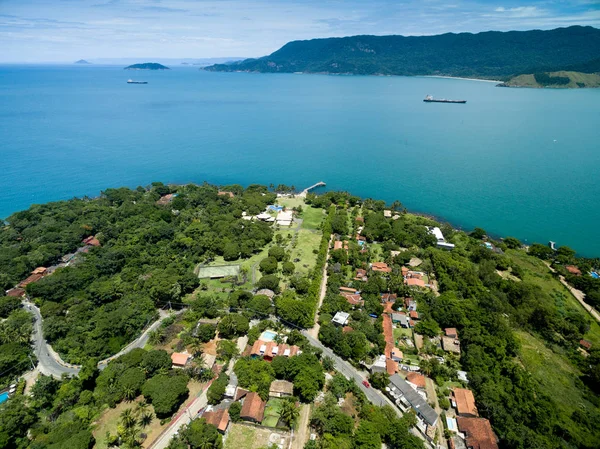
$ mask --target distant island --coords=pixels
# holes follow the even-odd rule
[[[125,67],[125,70],[169,70],[169,67],[167,67],[161,64],[157,63],[137,63],[139,64],[135,64]]]
[[[82,64],[84,65],[91,64],[91,63],[85,60],[81,59],[77,61],[73,64]]]
[[[600,30],[589,26],[574,26],[545,31],[538,30],[523,31],[447,34],[432,36],[359,36],[293,41],[268,56],[225,64],[217,64],[204,68],[209,71],[283,73],[307,73],[417,76],[421,75],[463,77],[509,81],[518,75],[571,70],[586,73],[600,72],[598,61],[600,57]]]

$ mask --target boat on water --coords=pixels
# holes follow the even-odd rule
[[[458,100],[440,99],[436,99],[430,95],[427,95],[423,101],[425,102],[429,102],[448,103],[454,103],[463,104],[467,102],[466,100]]]
[[[148,82],[146,81],[135,81],[131,79],[130,79],[126,82],[129,84],[148,84]]]

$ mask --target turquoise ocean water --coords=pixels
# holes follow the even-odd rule
[[[586,256],[600,256],[600,238],[597,232],[600,222],[600,90],[557,90],[503,89],[486,82],[427,78],[209,73],[185,66],[164,72],[128,72],[119,67],[85,66],[0,66],[0,218],[37,203],[86,195],[94,196],[107,187],[146,185],[153,181],[231,183],[284,183],[302,188],[323,179],[330,189],[344,189],[361,196],[392,201],[399,198],[409,210],[432,214],[467,230],[478,225],[495,235],[513,235],[529,243],[555,240],[560,245],[569,245]],[[425,95],[468,100],[467,105],[427,104],[422,101]],[[148,85],[127,85],[127,78],[149,81]]]

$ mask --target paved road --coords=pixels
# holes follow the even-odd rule
[[[372,403],[378,406],[382,406],[388,404],[392,406],[399,416],[403,416],[401,412],[389,399],[376,389],[365,387],[362,383],[365,378],[365,374],[360,372],[350,364],[334,354],[332,350],[326,347],[318,340],[313,337],[306,331],[302,331],[303,335],[308,339],[310,344],[323,350],[323,356],[327,356],[333,359],[336,369],[348,379],[354,379],[356,383],[365,394],[368,400]]]
[[[44,374],[59,378],[64,374],[72,376],[79,373],[80,368],[76,366],[64,363],[56,353],[51,348],[46,342],[43,337],[42,322],[42,317],[39,309],[33,304],[27,301],[23,301],[24,308],[34,316],[33,344],[34,348],[34,352],[39,362],[38,367],[39,371]]]
[[[39,362],[38,369],[43,374],[59,378],[64,374],[70,376],[77,375],[82,366],[65,363],[46,341],[43,335],[43,320],[39,308],[27,300],[23,300],[22,302],[25,309],[34,316],[34,329],[32,337],[33,339],[34,352]],[[164,319],[171,315],[169,313],[161,310],[159,319],[156,321],[135,340],[118,353],[98,363],[98,368],[102,370],[106,367],[111,360],[130,351],[135,348],[143,348],[146,344],[149,337],[149,333],[158,328]],[[177,314],[182,313],[181,309]]]

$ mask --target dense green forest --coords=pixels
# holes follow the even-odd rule
[[[282,72],[287,73],[299,72],[316,73],[380,75],[438,75],[506,79],[517,74],[564,70],[571,66],[578,66],[578,71],[597,70],[597,62],[600,55],[600,30],[590,27],[575,26],[547,31],[523,31],[447,34],[432,36],[358,36],[290,42],[269,56],[226,64],[217,64],[204,69],[218,71]]]
[[[68,267],[57,269],[55,273],[27,286],[28,293],[40,306],[44,321],[44,332],[47,339],[66,361],[79,364],[88,357],[103,358],[115,353],[138,334],[141,329],[156,317],[156,310],[192,291],[200,283],[193,271],[196,264],[209,260],[228,251],[235,253],[235,257],[252,255],[272,239],[273,232],[268,223],[241,221],[242,210],[256,215],[276,198],[265,187],[251,186],[246,189],[236,186],[228,186],[238,194],[233,199],[219,194],[216,187],[207,185],[170,188],[159,183],[148,189],[107,189],[97,200],[82,199],[32,206],[29,210],[13,214],[0,230],[0,276],[4,288],[12,287],[38,265],[48,266],[59,262],[61,257],[81,246],[82,238],[95,234],[101,243]],[[176,194],[171,203],[164,206],[156,203],[160,197],[170,193]]]

